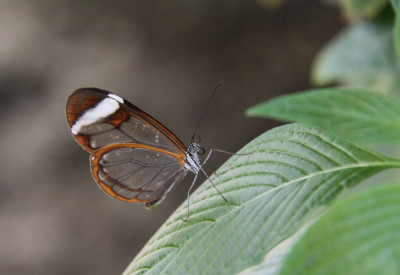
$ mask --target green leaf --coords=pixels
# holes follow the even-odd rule
[[[239,275],[276,275],[282,267],[284,261],[287,255],[291,250],[295,243],[296,244],[307,226],[304,226],[301,230],[296,233],[283,241],[276,246],[268,252],[263,261],[259,264],[248,268],[239,273]]]
[[[317,85],[324,85],[336,83],[360,86],[379,91],[384,92],[395,90],[398,94],[400,88],[399,81],[400,76],[395,52],[393,44],[393,29],[391,25],[371,22],[361,22],[351,25],[337,35],[332,41],[328,43],[316,57],[312,71],[312,81]]]
[[[165,223],[137,256],[126,270],[124,274],[235,274],[248,267],[260,263],[268,252],[283,240],[294,233],[302,224],[305,215],[314,208],[331,200],[346,187],[355,185],[372,175],[388,168],[400,166],[399,162],[364,148],[350,144],[322,132],[309,126],[294,124],[277,128],[262,135],[245,146],[239,153],[248,155],[234,156],[223,165],[211,179],[228,199],[228,203],[224,202],[208,181],[193,192],[190,212],[192,217],[186,222],[180,220],[186,216],[187,204],[183,203]]]
[[[363,1],[357,0],[340,0],[340,2],[347,16],[351,18],[360,18],[358,17],[367,18],[371,18],[375,17],[381,12],[388,2],[388,0],[361,0]]]
[[[287,257],[279,274],[400,274],[400,184],[375,187],[361,192],[339,202],[327,211],[328,212],[312,225],[295,245]]]
[[[400,6],[400,1],[398,0],[392,0],[389,2],[391,2],[393,10],[396,12],[394,13],[398,13]]]
[[[332,88],[316,89],[304,92],[279,97],[266,102],[251,108],[247,111],[247,115],[274,118],[289,121],[301,122],[317,126],[336,135],[346,138],[355,142],[372,143],[400,143],[400,99],[383,95],[359,88],[340,87],[338,88]]]
[[[391,3],[396,15],[395,19],[394,30],[394,45],[398,60],[400,59],[400,18],[399,14],[400,2],[399,0],[391,0]]]

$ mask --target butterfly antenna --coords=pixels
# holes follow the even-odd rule
[[[195,136],[198,136],[197,131],[198,128],[201,121],[204,116],[206,110],[211,101],[215,94],[217,90],[224,82],[222,81],[217,84],[218,85],[214,88],[213,92],[209,98],[207,103],[206,104],[203,108],[201,115],[196,125],[194,133],[192,139],[192,143]]]

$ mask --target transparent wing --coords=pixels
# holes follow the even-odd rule
[[[103,147],[92,153],[91,158],[91,163],[92,173],[99,186],[109,195],[124,201],[135,202],[144,202],[151,206],[155,205],[157,201],[161,200],[174,186],[177,183],[181,181],[188,171],[183,165],[184,161],[181,155],[172,153],[166,150],[159,149],[140,144],[130,143],[124,144],[114,144]]]
[[[92,152],[101,147],[112,144],[129,142],[150,145],[154,147],[160,148],[184,155],[186,147],[175,135],[159,122],[146,113],[127,101],[116,95],[100,89],[94,88],[83,88],[76,91],[69,97],[66,108],[67,118],[72,134],[80,145],[87,151]]]

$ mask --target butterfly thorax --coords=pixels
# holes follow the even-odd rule
[[[195,174],[198,174],[201,168],[201,164],[199,156],[199,152],[203,151],[204,150],[198,143],[194,142],[187,148],[186,155],[184,166],[189,170]]]

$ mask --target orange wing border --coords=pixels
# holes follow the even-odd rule
[[[128,202],[143,203],[148,203],[159,199],[162,197],[149,200],[140,200],[136,198],[128,199],[118,194],[113,190],[111,186],[106,185],[99,177],[99,173],[101,166],[99,163],[101,159],[104,154],[113,150],[121,148],[142,148],[155,151],[160,153],[167,154],[174,157],[181,163],[182,167],[184,167],[184,155],[175,154],[167,150],[164,150],[159,148],[137,143],[119,143],[105,146],[98,149],[92,153],[90,158],[91,164],[91,169],[92,175],[102,190],[111,197],[116,198],[122,201]],[[126,188],[125,186],[119,183],[106,175],[107,179],[114,184],[118,185],[122,188]]]

